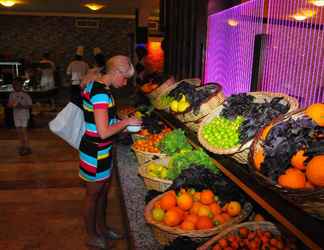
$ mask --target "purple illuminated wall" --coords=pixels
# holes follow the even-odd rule
[[[269,0],[269,5],[267,30],[267,34],[269,35],[264,67],[264,72],[262,82],[262,90],[283,92],[298,98],[302,106],[306,106],[312,103],[319,102],[324,102],[324,26],[324,7],[317,7],[311,4],[306,0]],[[302,13],[306,9],[312,16],[303,21],[295,21],[291,16],[297,13]]]
[[[262,24],[264,0],[252,0],[238,6],[209,16],[208,23],[207,49],[205,67],[204,82],[218,82],[223,84],[225,95],[249,91],[251,82],[254,39],[255,35],[261,33],[267,33],[265,53],[263,64],[263,74],[260,84],[259,89],[264,91],[281,92],[297,97],[302,107],[317,102],[324,102],[324,7],[317,7],[308,0],[268,0],[268,23]],[[292,16],[298,13],[308,17],[303,21],[296,21]]]
[[[254,37],[257,34],[262,32],[262,23],[263,9],[263,0],[253,0],[235,7],[209,16],[208,20],[207,49],[205,65],[204,82],[217,82],[223,85],[225,95],[236,93],[249,91],[252,72]]]

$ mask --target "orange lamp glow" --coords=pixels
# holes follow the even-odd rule
[[[92,3],[88,3],[84,5],[86,7],[90,9],[91,10],[96,11],[101,9],[106,6],[102,4]]]

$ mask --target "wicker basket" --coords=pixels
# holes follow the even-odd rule
[[[201,122],[198,131],[198,138],[200,143],[208,150],[216,154],[223,155],[229,155],[238,162],[242,164],[248,164],[248,159],[249,149],[251,145],[253,140],[251,140],[244,144],[228,149],[215,148],[206,141],[203,137],[202,132],[204,125],[210,122],[214,118],[220,115],[224,105],[220,105],[209,115]],[[288,112],[293,111],[297,109],[299,105],[298,101],[294,98],[281,93],[259,92],[251,92],[247,94],[255,96],[255,102],[263,104],[264,100],[268,100],[275,97],[283,97],[290,104],[290,108]]]
[[[159,99],[163,96],[167,95],[181,83],[181,82],[186,81],[186,82],[195,86],[199,86],[201,84],[201,80],[197,78],[193,78],[195,79],[184,79],[175,83],[174,84],[165,86],[156,93],[153,94],[148,96],[152,104],[156,109],[163,110],[166,108],[161,106],[159,102]]]
[[[233,226],[229,228],[228,228],[219,234],[215,236],[209,240],[204,244],[197,249],[198,250],[212,250],[212,246],[225,237],[230,234],[233,235],[238,235],[239,233],[239,228],[244,227],[248,228],[250,230],[254,230],[252,231],[259,230],[265,230],[270,232],[274,235],[278,236],[282,235],[278,229],[273,223],[264,221],[266,222],[247,222]]]
[[[249,162],[250,172],[259,183],[264,186],[273,190],[278,193],[282,197],[311,215],[319,219],[324,220],[324,188],[306,189],[290,189],[284,188],[279,185],[268,178],[258,171],[256,169],[254,165],[253,156],[255,151],[262,147],[263,143],[261,136],[264,128],[259,131],[257,135],[254,139],[250,149],[249,158]],[[296,110],[298,111],[292,112],[281,118],[278,118],[269,123],[273,126],[277,125],[290,118],[295,119],[300,118],[305,116],[303,110]]]
[[[148,163],[153,160],[161,159],[167,157],[167,155],[165,154],[157,153],[153,153],[145,152],[138,150],[133,147],[132,148],[133,152],[134,151],[139,164],[139,165],[143,165]]]
[[[156,197],[147,204],[144,211],[144,215],[147,223],[151,225],[153,230],[154,235],[161,245],[165,245],[169,243],[179,236],[186,236],[191,238],[195,241],[204,242],[208,240],[211,237],[221,232],[225,229],[231,226],[239,223],[248,217],[252,210],[252,205],[249,203],[245,203],[243,207],[242,212],[239,216],[236,217],[224,224],[211,229],[203,230],[185,231],[178,228],[170,227],[154,221],[151,215],[151,211],[153,207],[155,202],[161,198],[163,194]]]
[[[154,190],[158,191],[163,192],[169,188],[172,184],[172,181],[158,178],[152,177],[148,175],[148,171],[147,167],[152,161],[150,162],[150,163],[143,165],[140,166],[138,170],[139,174],[143,177],[144,183],[147,190]],[[164,159],[155,160],[152,162],[154,162],[167,166],[169,161],[169,158],[162,158]]]
[[[145,136],[139,135],[137,133],[133,133],[132,132],[131,137],[133,141],[134,142],[138,140],[145,139]]]
[[[169,88],[175,84],[174,79],[169,78],[168,80],[163,83],[157,88],[151,92],[152,93],[147,94],[147,96],[151,101],[154,100],[159,96],[166,92]]]
[[[222,86],[216,83],[212,85],[216,85],[220,90],[215,93],[211,95],[201,104],[199,112],[196,114],[193,112],[192,108],[185,112],[180,114],[176,114],[176,116],[180,121],[185,122],[192,122],[196,121],[209,114],[217,107],[224,102],[225,98],[225,97],[222,90]],[[200,87],[196,89],[203,88],[207,85]]]

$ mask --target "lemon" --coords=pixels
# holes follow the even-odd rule
[[[174,100],[174,102],[173,100],[171,104],[170,107],[171,105],[171,110],[175,112],[178,112],[178,102]]]
[[[137,119],[141,119],[141,118],[143,115],[141,112],[137,111],[135,112],[135,116]]]
[[[180,101],[178,105],[178,112],[184,112],[189,106],[188,102],[184,101]]]
[[[163,210],[164,209],[158,208],[154,208],[152,211],[152,216],[155,221],[162,221],[164,219],[165,213]]]

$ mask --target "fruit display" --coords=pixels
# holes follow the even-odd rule
[[[165,135],[166,134],[170,132],[170,130],[169,128],[165,128],[161,133],[157,134],[152,134],[142,139],[136,140],[133,144],[133,148],[140,151],[144,152],[155,153],[160,153],[160,151],[157,147],[157,145],[160,141]]]
[[[260,128],[261,128],[274,118],[284,114],[290,110],[293,110],[298,107],[298,102],[293,98],[280,94],[267,94],[260,92],[252,92],[248,94],[244,93],[230,96],[222,105],[218,107],[202,121],[198,131],[198,137],[201,144],[207,149],[217,154],[225,154],[229,155],[237,161],[243,164],[247,164],[248,160],[248,152],[253,139]],[[281,97],[277,97],[277,95],[282,95]]]
[[[217,197],[211,190],[206,189],[199,192],[192,189],[181,189],[177,195],[175,191],[169,191],[165,193],[153,204],[153,208],[151,211],[151,216],[157,223],[161,223],[170,227],[177,227],[183,231],[202,230],[211,229],[219,225],[224,224],[237,216],[241,213],[242,208],[240,203],[236,201],[231,201],[227,203],[222,207],[219,202]]]
[[[239,128],[242,123],[244,119],[242,116],[238,116],[232,120],[227,119],[223,117],[216,117],[209,123],[204,126],[202,132],[204,137],[208,143],[218,148],[225,148],[223,149],[231,148],[241,143],[239,139],[240,135],[239,132]]]
[[[270,125],[263,130],[261,136],[263,140],[259,147],[256,148],[253,154],[253,165],[265,176],[271,180],[274,184],[278,183],[282,187],[290,189],[301,189],[305,188],[310,189],[317,187],[324,187],[324,126],[320,125],[322,120],[318,119],[318,114],[324,111],[324,104],[322,110],[318,110],[318,104],[316,104],[316,113],[309,112],[313,109],[312,105],[304,111],[305,115],[301,113],[295,118],[290,118],[276,124]]]
[[[170,107],[173,112],[183,112],[187,110],[190,106],[190,104],[187,100],[185,95],[181,95],[181,99],[179,101],[175,100],[174,100],[170,103]]]
[[[251,250],[266,249],[276,250],[278,249],[293,250],[297,249],[295,243],[289,238],[282,236],[275,226],[270,223],[261,223],[261,225],[265,225],[264,229],[262,228],[249,228],[250,225],[254,225],[251,223],[244,223],[239,227],[236,226],[230,233],[215,242],[210,249],[213,250],[221,250],[230,249],[234,250],[239,249]],[[267,227],[275,229],[272,231],[267,229]]]
[[[166,95],[162,95],[162,96],[155,98],[157,99],[152,100],[152,103],[155,108],[156,106],[156,108],[161,110],[169,108],[172,102],[173,100],[174,102],[174,98],[170,96]]]
[[[153,161],[147,165],[148,175],[151,177],[163,179],[167,179],[168,167],[160,163],[157,163]]]
[[[161,152],[171,156],[176,153],[178,153],[184,150],[188,150],[191,151],[192,147],[189,143],[186,136],[185,135],[183,130],[179,129],[175,129],[169,133],[167,133],[157,145]]]

